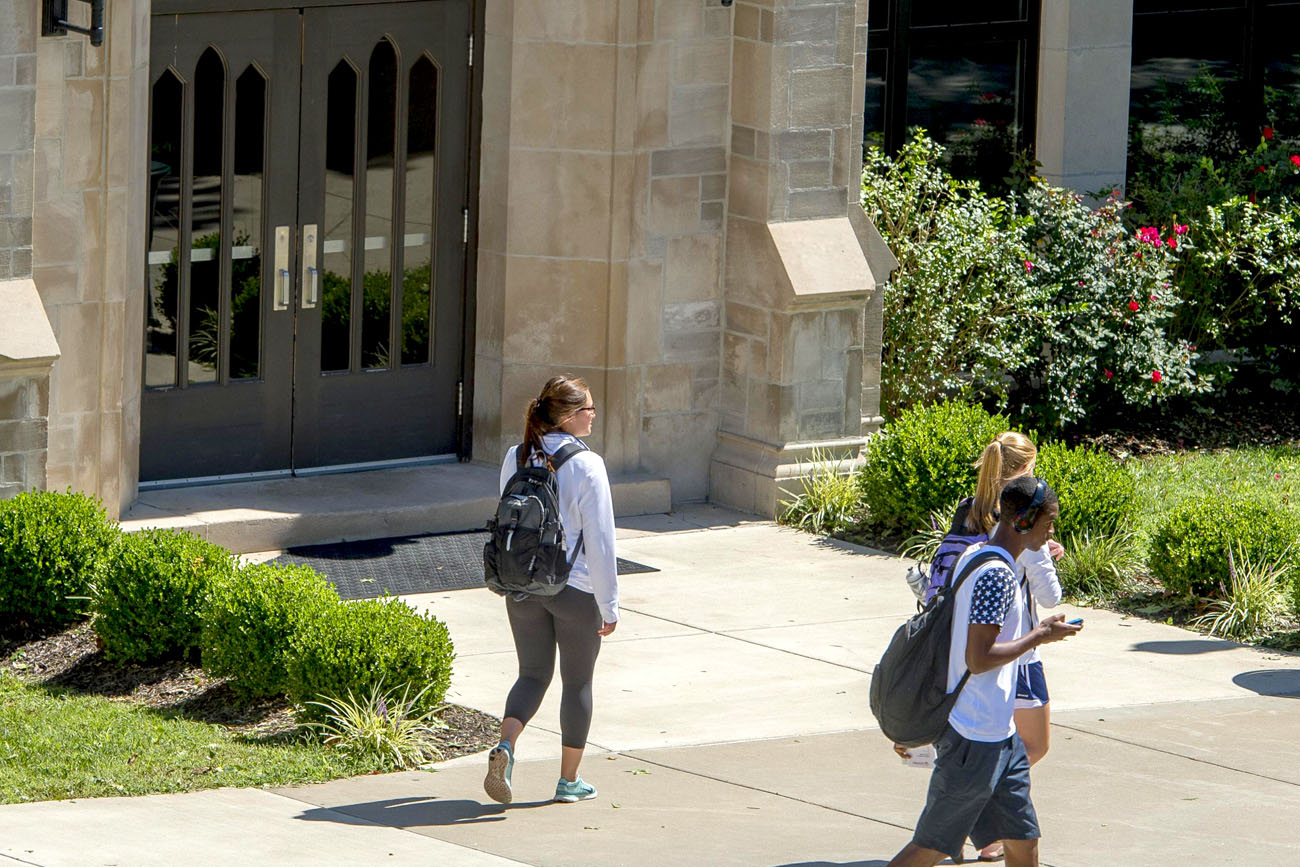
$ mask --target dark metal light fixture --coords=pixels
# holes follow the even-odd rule
[[[105,0],[78,0],[91,6],[91,26],[86,28],[68,23],[68,0],[43,0],[42,36],[63,35],[70,31],[88,36],[92,46],[102,46],[104,38],[104,30]]]

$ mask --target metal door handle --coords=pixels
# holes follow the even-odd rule
[[[302,309],[312,309],[316,307],[319,301],[319,273],[317,265],[317,226],[313,224],[303,225],[302,234],[302,280],[303,286]]]
[[[286,225],[275,227],[274,274],[274,285],[273,310],[280,311],[290,309],[291,287],[289,266],[291,227]]]

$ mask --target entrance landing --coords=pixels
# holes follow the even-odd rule
[[[498,469],[493,466],[465,463],[399,468],[170,489],[143,492],[121,521],[123,529],[170,528],[187,530],[237,553],[271,551],[312,544],[483,529],[498,499]],[[671,507],[669,480],[647,476],[629,476],[611,480],[616,517],[666,513]]]

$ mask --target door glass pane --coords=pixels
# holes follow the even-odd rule
[[[961,178],[977,178],[995,184],[1007,175],[1013,156],[1024,147],[1016,123],[1019,94],[1019,42],[1010,41],[993,43],[915,47],[909,65],[906,127],[922,126],[947,148],[951,171]]]
[[[436,191],[436,165],[435,155],[438,96],[436,68],[427,57],[422,57],[411,69],[408,96],[408,120],[404,238],[404,269],[402,311],[402,364],[409,365],[428,363],[430,355],[430,334]]]
[[[372,52],[369,65],[369,88],[366,165],[366,207],[365,214],[362,340],[362,366],[371,369],[389,367],[391,354],[392,240],[396,104],[396,55],[391,42],[382,39]]]
[[[259,377],[262,263],[261,254],[263,226],[262,209],[266,134],[266,82],[259,70],[250,65],[239,78],[236,86],[234,172],[232,227],[230,308],[231,320],[229,376],[232,380]]]
[[[321,303],[321,372],[345,371],[350,368],[350,354],[353,213],[357,88],[357,73],[347,61],[340,61],[329,76],[326,130],[326,167],[324,187],[324,220],[322,232]]]
[[[1300,5],[1266,10],[1266,26],[1263,34],[1265,122],[1276,129],[1276,138],[1290,145],[1289,152],[1294,154],[1300,146],[1300,49],[1293,35],[1300,32]]]
[[[221,250],[220,225],[222,202],[222,171],[225,76],[224,64],[215,50],[209,48],[200,59],[195,72],[193,158],[193,187],[190,238],[190,277],[188,367],[188,382],[193,383],[214,382],[217,378],[218,352],[220,337],[219,309]]]
[[[161,75],[152,92],[152,118],[150,148],[150,219],[148,229],[145,278],[147,283],[145,369],[145,385],[151,387],[175,386],[176,382],[176,321],[179,285],[178,279],[180,179],[180,163],[182,147],[183,86],[170,69]]]

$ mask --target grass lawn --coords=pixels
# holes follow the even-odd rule
[[[237,734],[220,725],[175,718],[153,710],[92,695],[79,695],[60,689],[27,684],[7,672],[0,672],[0,803],[103,796],[186,791],[226,786],[270,786],[320,781],[375,771],[379,765],[351,760],[328,748],[313,744],[272,739],[263,742]]]

